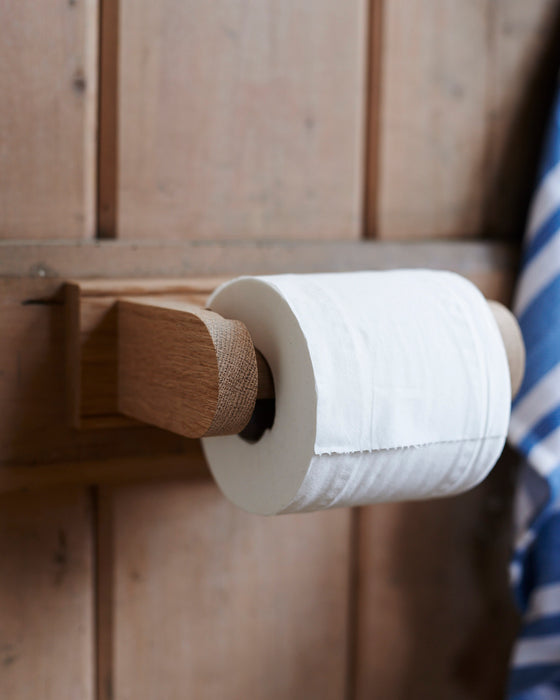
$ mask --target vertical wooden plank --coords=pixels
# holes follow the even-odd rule
[[[379,165],[377,218],[375,233],[380,237],[416,237],[472,235],[478,233],[481,225],[481,204],[484,194],[485,142],[488,58],[487,47],[487,24],[489,0],[475,0],[466,3],[461,0],[399,0],[383,4],[383,46],[381,82]]]
[[[420,503],[376,505],[360,511],[356,699],[361,700],[377,697],[389,700],[400,698],[418,698],[466,700],[491,700],[504,697],[508,660],[517,621],[507,579],[508,561],[511,543],[510,510],[515,468],[511,457],[502,461],[487,480],[473,491],[458,497]]]
[[[120,0],[118,136],[117,234],[121,238],[355,238],[361,235],[363,172],[366,0],[299,2],[295,0],[270,0],[246,3],[178,1]]]
[[[92,527],[89,494],[86,488],[70,488],[53,491],[3,495],[0,500],[0,695],[3,700],[94,700],[94,662],[92,548]]]
[[[24,2],[2,3],[0,13],[2,18],[3,40],[0,46],[0,95],[0,239],[88,238],[94,235],[97,89],[97,0],[48,0],[39,7]]]
[[[370,137],[370,169],[377,169],[377,177],[369,176],[367,235],[385,238],[466,237],[488,234],[510,236],[520,231],[534,174],[534,165],[553,83],[550,79],[558,64],[559,10],[557,0],[539,0],[529,3],[519,0],[476,0],[466,3],[459,0],[419,0],[390,2],[383,0],[378,113],[378,142]]]
[[[310,515],[263,518],[246,514],[227,503],[211,482],[201,481],[142,487],[123,487],[103,492],[105,518],[112,519],[112,567],[102,555],[107,580],[103,586],[112,604],[102,606],[107,617],[100,636],[106,638],[106,626],[112,626],[112,673],[105,657],[100,684],[102,698],[149,700],[155,697],[211,699],[223,697],[230,699],[343,698],[345,690],[348,607],[350,513],[345,510]]]

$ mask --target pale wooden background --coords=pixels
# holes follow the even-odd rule
[[[560,55],[560,2],[549,0],[311,0],[217,0],[45,0],[39,5],[22,2],[0,4],[0,337],[0,689],[2,700],[303,699],[500,699],[516,620],[507,589],[506,570],[515,459],[503,460],[484,485],[461,497],[427,503],[384,506],[266,519],[246,515],[226,503],[209,478],[198,444],[152,428],[73,431],[66,424],[64,393],[64,310],[59,291],[65,277],[142,277],[421,266],[451,268],[470,276],[488,296],[508,300],[543,125]]]

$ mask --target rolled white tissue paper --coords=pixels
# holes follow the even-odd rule
[[[209,307],[227,318],[242,320],[250,331],[255,345],[268,361],[274,378],[276,400],[274,425],[253,445],[238,436],[204,438],[204,450],[213,475],[225,495],[238,506],[253,513],[274,514],[442,496],[462,492],[479,483],[495,464],[504,446],[510,411],[510,381],[506,354],[500,334],[486,300],[474,285],[454,273],[424,270],[245,277],[230,281],[216,290],[209,300]]]

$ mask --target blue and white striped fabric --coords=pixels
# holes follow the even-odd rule
[[[516,508],[518,536],[511,566],[511,578],[522,615],[522,629],[513,652],[510,682],[510,698],[517,700],[560,700],[560,94],[556,101],[545,145],[541,168],[525,235],[522,269],[513,308],[519,320],[527,350],[526,372],[521,389],[513,404],[509,438],[526,458],[518,489]]]

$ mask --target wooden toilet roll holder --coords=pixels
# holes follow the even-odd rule
[[[239,321],[226,319],[204,308],[205,299],[221,280],[206,278],[180,281],[94,280],[69,282],[66,286],[68,397],[71,423],[81,429],[116,427],[141,421],[191,438],[241,433],[250,421],[256,405],[270,404],[274,396],[273,378],[266,361],[254,347],[247,328]],[[525,351],[520,329],[514,316],[501,303],[490,301],[491,310],[496,320],[506,348],[513,396],[518,390],[524,373]]]

